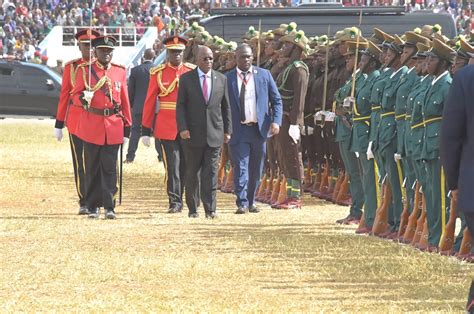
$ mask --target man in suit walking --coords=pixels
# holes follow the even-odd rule
[[[473,88],[474,74],[474,65],[467,65],[456,72],[446,103],[443,109],[443,116],[441,128],[441,140],[440,153],[448,187],[451,191],[452,196],[457,202],[457,209],[465,215],[466,223],[468,229],[472,237],[474,237],[474,195],[472,192],[472,187],[474,183],[474,164],[472,161],[474,157],[474,126],[473,122],[474,116],[474,106],[472,106],[472,100],[474,96]],[[471,285],[471,290],[467,306],[467,312],[470,313],[474,312],[474,279]],[[471,249],[471,256],[474,256],[474,249]]]
[[[176,112],[176,120],[182,141],[186,164],[185,177],[186,203],[189,210],[188,216],[193,219],[198,217],[197,209],[199,201],[195,192],[198,188],[200,173],[200,194],[204,207],[206,218],[212,219],[216,217],[216,206],[217,172],[220,149],[223,143],[228,143],[232,132],[231,115],[229,106],[226,76],[212,69],[213,61],[213,52],[205,46],[200,46],[197,55],[197,68],[180,76]]]
[[[234,183],[237,209],[236,214],[244,214],[248,211],[255,213],[259,211],[254,202],[256,190],[259,184],[265,153],[265,144],[268,137],[278,134],[282,120],[282,101],[276,85],[269,71],[252,65],[253,55],[251,47],[247,44],[241,44],[236,51],[236,59],[237,67],[227,73],[227,85],[232,119],[233,133],[230,143],[230,152],[234,173]]]
[[[143,63],[131,69],[128,85],[129,98],[132,109],[133,120],[132,124],[130,140],[126,157],[125,163],[133,163],[141,133],[141,128],[143,108],[149,83],[150,76],[149,72],[153,65],[153,59],[155,58],[155,54],[154,50],[149,48],[145,50],[143,57]],[[162,153],[159,139],[155,139],[155,147],[157,151],[159,160],[162,161]]]

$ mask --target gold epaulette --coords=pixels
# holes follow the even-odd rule
[[[126,69],[126,66],[125,65],[113,62],[111,62],[112,65],[120,67],[124,69]]]
[[[150,74],[153,75],[162,70],[165,68],[166,64],[160,64],[160,65],[153,67],[150,69]]]
[[[89,62],[84,62],[78,65],[78,69],[80,67],[87,67],[92,63],[88,61]]]
[[[71,64],[75,63],[76,62],[81,60],[81,58],[77,58],[72,60],[71,60],[66,63],[65,66]]]
[[[187,67],[191,69],[195,69],[197,66],[194,64],[187,62],[186,62],[183,64]]]

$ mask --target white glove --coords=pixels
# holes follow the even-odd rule
[[[353,97],[346,97],[343,102],[343,107],[346,108],[352,108],[355,101],[355,98]]]
[[[142,136],[141,139],[144,146],[149,147],[150,147],[150,137],[148,136]]]
[[[291,138],[292,138],[295,143],[300,139],[300,129],[298,125],[290,125],[288,133]]]
[[[370,141],[368,146],[367,153],[367,159],[369,160],[374,158],[374,155],[372,151],[373,142],[371,141]]]
[[[315,125],[317,122],[315,121],[321,121],[322,119],[322,115],[323,117],[324,113],[323,111],[318,111],[314,116],[314,121]]]
[[[305,127],[301,128],[301,135],[303,135],[308,136],[313,134],[314,133],[314,129],[313,128],[308,126],[303,126]]]
[[[333,112],[326,112],[325,115],[326,115],[326,119],[324,120],[329,121],[334,121],[334,120],[336,116],[337,115]]]
[[[63,133],[62,129],[58,128],[55,128],[54,131],[54,137],[58,140],[56,141],[61,142],[63,138]]]
[[[124,137],[123,140],[123,145],[127,145],[129,141],[129,138],[128,137]]]
[[[359,156],[359,152],[355,152],[356,157],[359,158],[360,154]]]
[[[401,154],[396,153],[395,152],[394,157],[395,162],[400,161],[402,158]]]

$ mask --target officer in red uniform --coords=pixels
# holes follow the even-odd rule
[[[111,63],[115,43],[116,39],[110,36],[103,36],[92,39],[92,45],[95,49],[97,60],[80,66],[77,72],[77,81],[72,95],[74,103],[83,107],[75,133],[84,143],[84,160],[86,175],[86,203],[90,211],[89,218],[99,218],[98,207],[102,206],[106,209],[105,219],[115,219],[115,196],[118,190],[117,185],[117,156],[120,145],[129,140],[131,124],[131,115],[128,94],[125,67]]]
[[[163,159],[166,171],[167,191],[169,199],[169,213],[174,213],[181,212],[183,206],[182,197],[184,185],[184,176],[185,170],[184,156],[178,132],[176,118],[176,103],[178,92],[179,79],[181,75],[195,68],[195,65],[188,63],[183,63],[183,52],[188,41],[178,36],[173,36],[164,40],[163,43],[167,50],[168,55],[168,59],[167,63],[159,65],[150,70],[150,80],[147,94],[143,110],[142,123],[142,141],[145,146],[150,146],[150,141],[151,129],[154,124],[154,129],[153,136],[161,140],[164,159]],[[159,103],[159,110],[155,117],[155,110],[157,99]]]
[[[86,205],[85,196],[86,191],[83,158],[83,144],[81,139],[74,134],[82,110],[81,106],[73,106],[71,96],[72,91],[76,83],[76,75],[78,67],[82,64],[88,62],[91,55],[91,40],[99,36],[100,33],[91,29],[85,29],[77,32],[75,36],[78,42],[78,46],[81,52],[81,57],[66,63],[63,74],[61,91],[58,106],[54,134],[55,138],[60,142],[64,136],[62,130],[65,124],[68,129],[74,170],[75,181],[77,193],[79,197],[79,215],[84,215],[89,213],[88,209]]]

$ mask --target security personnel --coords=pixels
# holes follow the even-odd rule
[[[400,170],[400,161],[403,171],[403,178],[401,178],[402,173],[399,173],[401,183],[405,183],[402,192],[405,202],[402,214],[400,220],[399,239],[402,240],[408,221],[408,217],[411,213],[414,205],[414,192],[413,188],[416,180],[414,170],[414,166],[412,160],[407,155],[405,149],[405,138],[410,124],[406,121],[408,95],[412,88],[418,82],[419,78],[415,68],[416,59],[411,58],[417,54],[417,43],[429,44],[429,40],[425,37],[418,34],[413,31],[409,31],[404,34],[406,40],[403,45],[403,51],[401,57],[401,63],[408,68],[406,73],[399,81],[396,93],[395,110],[395,114],[397,138],[397,149],[394,158]]]
[[[118,190],[117,185],[117,156],[120,145],[127,142],[130,135],[131,121],[131,113],[128,95],[125,67],[111,63],[116,39],[110,36],[101,36],[92,40],[92,46],[94,47],[97,60],[90,63],[82,64],[77,71],[77,83],[73,91],[73,100],[75,105],[82,104],[83,108],[75,134],[84,141],[84,160],[86,175],[86,203],[90,211],[89,218],[99,218],[99,207],[103,206],[106,210],[105,219],[115,219],[115,196]]]
[[[369,140],[371,109],[370,99],[373,86],[380,74],[380,58],[381,50],[374,42],[368,41],[368,48],[362,51],[362,55],[360,63],[360,70],[366,78],[361,85],[357,88],[355,101],[352,105],[353,109],[351,143],[350,150],[359,155],[358,160],[362,170],[362,181],[364,193],[364,211],[365,225],[358,229],[355,233],[370,233],[375,219],[375,215],[377,207],[377,196],[378,174],[375,169],[374,159],[367,159],[367,151]]]
[[[355,29],[356,33],[355,40],[346,42],[347,50],[344,54],[346,62],[346,71],[352,71],[352,75],[339,90],[335,93],[336,113],[336,142],[338,143],[341,157],[345,168],[345,173],[349,179],[349,188],[352,201],[349,214],[346,218],[337,221],[337,223],[348,224],[358,224],[362,214],[362,209],[364,205],[364,193],[358,161],[355,153],[350,151],[350,142],[352,125],[351,114],[353,108],[350,104],[354,102],[352,98],[352,86],[354,86],[354,93],[364,83],[366,76],[358,69],[354,72],[354,66],[359,61],[355,59],[357,49],[362,50],[368,48],[368,43],[366,39],[362,37],[359,30]],[[357,52],[360,59],[361,54]]]
[[[309,75],[309,71],[307,65],[301,61],[302,55],[306,48],[308,40],[302,30],[296,32],[292,32],[284,36],[280,40],[284,43],[281,53],[281,57],[287,59],[285,68],[278,76],[276,82],[283,101],[283,118],[281,130],[277,137],[281,150],[285,152],[283,156],[283,167],[287,183],[286,189],[288,198],[279,204],[274,205],[277,208],[287,209],[294,208],[301,208],[301,185],[303,169],[301,153],[300,134],[300,127],[303,123],[303,111]]]
[[[416,55],[417,61],[417,72],[419,73],[420,77],[419,83],[414,86],[412,91],[408,94],[407,109],[410,116],[409,120],[410,128],[410,134],[405,137],[410,140],[406,151],[413,162],[416,179],[419,184],[419,192],[423,193],[422,197],[426,199],[426,192],[430,184],[427,180],[425,165],[422,159],[422,153],[424,134],[422,109],[425,96],[428,89],[434,77],[427,72],[427,52],[431,47],[422,43],[417,43],[417,47],[418,51]],[[421,236],[422,229],[421,226],[415,226],[415,230],[406,230],[405,235],[409,235],[411,231],[411,237],[416,237],[414,233],[418,228]],[[404,237],[403,241],[407,243],[412,242],[414,246],[418,244],[411,238]]]
[[[78,42],[78,46],[81,52],[81,57],[66,63],[62,79],[60,98],[58,104],[54,134],[57,140],[61,141],[63,137],[62,130],[65,124],[68,129],[74,172],[76,188],[79,199],[79,215],[85,215],[89,213],[86,203],[85,194],[86,193],[83,157],[83,144],[81,139],[75,135],[77,124],[82,110],[80,106],[76,106],[72,105],[71,93],[76,83],[76,76],[77,70],[80,65],[88,62],[92,55],[91,45],[90,41],[101,34],[93,29],[85,29],[77,32],[75,37]]]
[[[168,62],[157,66],[150,70],[150,81],[143,111],[142,122],[142,141],[145,146],[150,146],[150,138],[152,126],[154,125],[154,137],[160,139],[164,156],[164,163],[166,171],[167,191],[169,199],[169,213],[176,213],[182,211],[183,203],[182,199],[184,184],[184,173],[185,167],[184,156],[179,138],[176,120],[176,103],[178,92],[179,79],[181,75],[195,68],[193,64],[182,62],[183,53],[187,40],[178,36],[172,36],[163,41],[168,53]],[[159,102],[159,110],[155,117],[155,112],[157,98]]]
[[[390,228],[382,236],[393,238],[397,237],[400,223],[400,219],[403,207],[402,202],[401,184],[403,180],[400,178],[403,176],[400,164],[395,162],[394,158],[397,148],[395,106],[397,89],[399,85],[400,78],[405,74],[408,69],[401,62],[401,55],[403,51],[401,38],[396,35],[392,41],[391,37],[386,56],[387,64],[392,68],[393,72],[390,76],[383,90],[381,108],[381,119],[378,128],[377,150],[381,153],[381,165],[386,171],[392,194],[392,210],[389,214],[389,220]]]
[[[449,70],[454,61],[455,55],[455,51],[438,38],[434,38],[432,48],[428,53],[428,74],[435,76],[426,94],[422,109],[424,132],[424,140],[422,154],[422,158],[425,162],[428,186],[426,190],[427,220],[429,232],[428,241],[429,245],[426,249],[429,251],[437,251],[446,218],[446,212],[449,207],[449,203],[446,198],[448,190],[440,160],[439,144],[440,142],[440,130],[444,103],[447,97],[451,85],[452,79]]]

